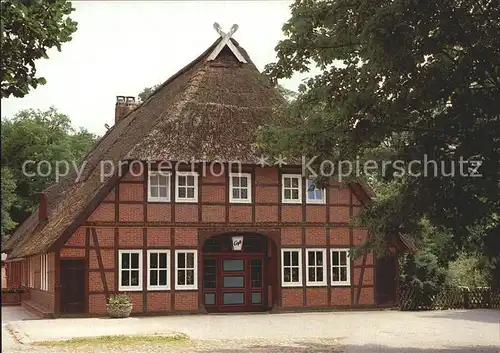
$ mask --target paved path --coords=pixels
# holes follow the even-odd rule
[[[414,312],[381,311],[284,314],[275,315],[267,314],[183,316],[152,317],[120,319],[94,318],[88,319],[64,319],[9,322],[8,326],[22,343],[101,335],[130,334],[146,334],[180,332],[185,333],[194,340],[215,340],[236,343],[235,339],[244,340],[236,346],[249,346],[243,342],[251,342],[252,349],[245,348],[241,351],[234,346],[229,348],[231,344],[220,346],[213,352],[336,352],[359,353],[379,352],[394,353],[439,353],[443,352],[466,353],[476,352],[493,353],[500,353],[500,310],[458,310],[454,311]]]
[[[15,346],[17,342],[15,338],[9,331],[6,326],[11,322],[15,321],[35,319],[35,316],[26,311],[19,306],[7,306],[2,308],[2,349]]]

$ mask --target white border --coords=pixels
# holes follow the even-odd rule
[[[198,173],[196,172],[176,172],[176,175],[175,180],[176,178],[175,187],[175,201],[178,202],[190,202],[194,203],[198,202]],[[194,176],[194,198],[180,198],[179,195],[179,188],[178,190],[179,185],[178,184],[179,176],[188,176],[190,175]]]
[[[229,199],[230,203],[251,203],[252,201],[252,182],[251,173],[231,173],[233,172],[229,173]],[[233,190],[233,181],[232,177],[238,177],[243,178],[244,176],[247,180],[247,187],[248,191],[247,195],[248,195],[247,199],[233,199],[232,188]]]
[[[150,202],[170,202],[171,186],[171,172],[169,171],[153,171],[149,170],[148,175],[147,181],[148,185],[148,190],[147,201]],[[151,187],[150,178],[151,176],[155,176],[158,175],[167,176],[167,196],[165,197],[152,197],[151,194]]]
[[[197,290],[198,288],[198,250],[186,249],[178,249],[180,250],[175,250],[175,289],[178,290]],[[180,253],[193,253],[194,255],[194,284],[192,285],[178,285],[178,256],[176,256]]]
[[[171,275],[170,262],[171,264],[170,250],[158,249],[148,249],[147,252],[147,290],[170,290],[170,279]],[[151,271],[150,264],[150,255],[151,253],[163,254],[167,254],[167,259],[166,268],[167,272],[166,285],[150,285],[150,275]],[[162,269],[163,268],[158,268],[154,270]],[[159,258],[158,260],[158,267],[159,265]],[[159,276],[158,279],[159,282]]]
[[[118,251],[118,262],[119,260],[118,267],[119,272],[118,275],[118,291],[142,291],[143,284],[142,281],[143,273],[142,250],[134,249],[122,249]],[[121,257],[123,253],[134,254],[139,254],[139,286],[121,286],[122,280],[122,257]]]
[[[317,189],[316,187],[315,191],[317,190],[322,191],[322,199],[319,200],[315,199],[312,200],[308,198],[308,187],[307,182],[309,181],[313,181],[310,179],[306,179],[305,187],[306,203],[309,204],[325,204],[326,202],[326,188],[324,189]]]
[[[326,258],[327,254],[326,248],[306,248],[306,285],[309,286],[325,286],[327,285],[327,281],[326,277],[327,273],[326,268],[327,256]],[[323,256],[323,264],[324,265],[320,266],[315,265],[314,268],[323,268],[323,281],[319,282],[320,281],[310,281],[309,278],[309,252],[311,252],[312,251],[317,252],[321,252]]]
[[[282,287],[303,287],[302,280],[303,275],[302,270],[302,249],[300,248],[282,248],[281,251],[281,283]],[[299,262],[299,281],[297,282],[284,282],[284,253],[287,252],[291,252],[289,251],[294,251],[298,252]]]
[[[302,176],[299,174],[282,174],[281,183],[281,197],[282,203],[293,204],[302,204],[302,187],[303,189],[302,180]],[[291,199],[293,200],[285,199],[284,195],[285,193],[284,179],[286,178],[297,178],[299,179],[298,192],[298,198],[297,200]],[[292,190],[295,188],[288,188]]]
[[[330,273],[331,285],[334,286],[350,286],[351,284],[351,260],[349,252],[351,250],[348,248],[331,248],[330,251]],[[333,252],[335,251],[343,251],[347,252],[346,258],[347,264],[347,280],[345,281],[334,281],[333,278]]]

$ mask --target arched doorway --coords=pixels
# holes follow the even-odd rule
[[[265,311],[270,308],[269,301],[272,296],[272,285],[274,281],[274,276],[270,275],[275,267],[274,263],[276,256],[272,256],[276,248],[270,238],[260,234],[252,233],[224,233],[207,238],[203,245],[203,291],[202,296],[205,309],[209,312],[218,312]]]

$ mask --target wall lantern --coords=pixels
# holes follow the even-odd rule
[[[243,236],[233,236],[231,237],[232,245],[232,250],[235,251],[241,251],[243,247]]]

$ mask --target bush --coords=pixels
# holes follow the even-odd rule
[[[460,253],[457,258],[449,263],[449,267],[447,275],[449,284],[454,286],[477,287],[488,287],[490,280],[489,272],[479,256],[474,254]]]
[[[132,304],[131,298],[128,295],[124,294],[112,294],[109,298],[108,303],[110,306],[117,305],[117,306],[121,305],[125,305]]]

